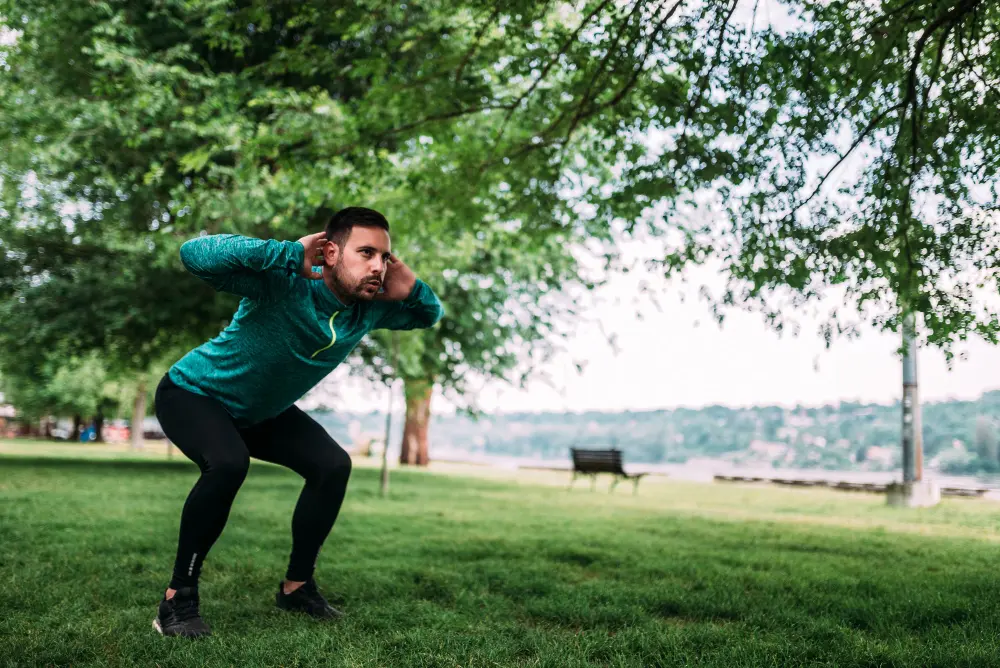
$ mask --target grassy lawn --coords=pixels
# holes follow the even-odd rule
[[[44,457],[0,453],[0,666],[585,666],[1000,666],[999,504],[955,498],[932,510],[889,510],[881,497],[812,490],[646,481],[635,498],[626,485],[610,496],[604,480],[594,494],[585,482],[567,492],[565,474],[479,470],[479,475],[394,471],[390,500],[377,497],[377,470],[357,466],[340,520],[320,557],[317,580],[349,617],[329,625],[275,611],[272,599],[288,558],[290,514],[301,486],[298,477],[280,468],[255,463],[203,572],[202,609],[216,635],[200,642],[161,638],[149,626],[172,563],[180,505],[198,473],[192,464],[150,457],[70,458],[60,449]]]

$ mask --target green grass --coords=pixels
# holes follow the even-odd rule
[[[0,454],[0,666],[584,666],[1000,666],[1000,583],[997,578],[1000,507],[986,501],[957,499],[930,510],[888,510],[880,497],[825,491],[646,481],[635,498],[625,486],[609,496],[603,483],[594,494],[585,483],[567,492],[563,475],[481,471],[479,476],[395,471],[390,500],[378,498],[376,470],[357,466],[340,520],[320,557],[316,579],[349,616],[330,625],[275,611],[272,600],[288,554],[290,517],[301,483],[293,473],[255,462],[234,507],[228,526],[206,563],[201,590],[203,612],[216,635],[198,642],[158,637],[149,625],[172,564],[179,510],[197,472],[187,462],[26,457]]]

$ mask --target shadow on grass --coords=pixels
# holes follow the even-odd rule
[[[25,455],[2,455],[0,459],[0,467],[5,468],[55,469],[62,470],[88,470],[101,471],[118,470],[152,472],[161,472],[165,469],[177,471],[187,470],[195,465],[185,458],[172,461],[149,461],[113,459],[95,459],[72,457],[38,456]]]
[[[196,468],[195,464],[183,456],[170,460],[100,459],[73,457],[18,455],[2,455],[0,459],[0,468],[24,468],[36,470],[52,469],[53,470],[97,473],[118,472],[122,471],[147,473],[182,472],[187,473]],[[251,470],[253,475],[284,475],[292,472],[288,469],[274,464],[251,459]]]
[[[1,454],[0,459],[0,469],[11,469],[54,470],[98,474],[117,472],[151,473],[178,472],[188,473],[197,466],[181,454],[173,460],[105,459],[65,456],[46,456],[15,454]],[[503,483],[469,478],[458,475],[435,474],[435,487],[455,490],[479,488],[502,490],[506,487]],[[290,476],[299,477],[290,469],[273,463],[251,458],[250,476]],[[427,472],[422,470],[409,471],[396,469],[391,472],[391,479],[395,485],[419,484]],[[380,474],[379,470],[359,467],[355,467],[352,472],[352,480],[376,480]]]

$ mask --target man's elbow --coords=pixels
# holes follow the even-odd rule
[[[197,250],[196,250],[198,239],[190,239],[182,244],[179,251],[180,258],[183,265],[188,271],[194,272],[197,267],[197,263],[196,259],[197,255]]]
[[[426,323],[423,327],[430,328],[434,326],[439,322],[440,322],[444,315],[444,307],[439,303],[437,303],[435,308],[428,310]]]

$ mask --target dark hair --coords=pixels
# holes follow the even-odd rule
[[[348,207],[338,211],[330,216],[326,224],[325,229],[327,239],[333,241],[342,247],[355,226],[380,228],[389,231],[389,224],[386,218],[380,213],[371,209],[360,207]]]

